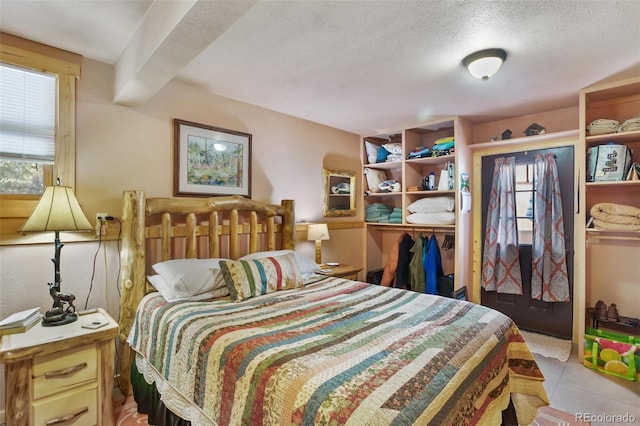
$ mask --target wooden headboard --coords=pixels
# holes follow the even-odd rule
[[[236,196],[205,198],[146,198],[143,191],[127,190],[123,195],[121,270],[120,286],[121,292],[119,326],[120,354],[119,383],[121,390],[127,394],[131,393],[130,378],[130,367],[133,355],[126,342],[133,323],[139,302],[147,293],[155,290],[147,284],[146,276],[152,272],[151,265],[157,262],[180,258],[222,258],[237,259],[245,254],[261,251],[281,249],[295,249],[295,217],[293,200],[283,200],[281,205],[268,204]]]

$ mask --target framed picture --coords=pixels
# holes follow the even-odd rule
[[[239,195],[251,198],[251,134],[175,119],[174,126],[175,151],[174,156],[174,196],[196,196]]]

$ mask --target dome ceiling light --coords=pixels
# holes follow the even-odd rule
[[[469,54],[462,60],[462,64],[466,67],[472,76],[479,79],[486,80],[497,72],[505,60],[506,60],[507,54],[505,50],[497,48],[492,48],[479,51]]]

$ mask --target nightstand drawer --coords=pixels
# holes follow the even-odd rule
[[[35,426],[56,425],[64,425],[85,426],[96,425],[97,421],[97,389],[95,387],[73,392],[69,392],[47,398],[33,403],[34,413],[33,417]]]
[[[68,389],[79,384],[91,381],[97,379],[97,351],[95,345],[89,345],[75,349],[69,350],[56,354],[40,357],[36,357],[34,361],[34,399],[42,398]]]

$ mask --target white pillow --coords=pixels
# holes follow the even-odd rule
[[[365,141],[365,146],[367,157],[367,159],[369,164],[374,164],[377,162],[377,158],[379,147],[379,146],[371,142]]]
[[[429,197],[420,199],[410,204],[407,208],[411,213],[425,213],[446,212],[450,212],[454,211],[455,205],[455,199],[452,197]]]
[[[380,192],[379,185],[388,179],[384,170],[378,170],[367,168],[363,169],[367,179],[368,190],[372,193],[376,193]]]
[[[446,225],[455,223],[455,212],[436,212],[434,213],[412,213],[405,218],[408,223],[418,224],[439,225]]]
[[[226,285],[219,266],[219,261],[226,259],[213,258],[211,259],[176,259],[163,262],[157,263],[152,266],[155,272],[161,276],[170,288],[168,292],[172,295],[172,299],[184,300],[184,299],[203,294],[226,287]]]
[[[224,287],[200,294],[186,297],[180,294],[176,294],[173,287],[167,283],[161,275],[155,275],[147,276],[147,278],[153,286],[163,297],[167,302],[188,301],[199,301],[217,298],[229,295],[229,291],[225,284]]]
[[[251,260],[262,259],[262,258],[279,256],[291,253],[295,255],[297,269],[303,280],[308,278],[321,269],[319,265],[313,260],[304,255],[293,250],[277,250],[275,251],[266,251],[253,253],[243,256],[238,260]]]

